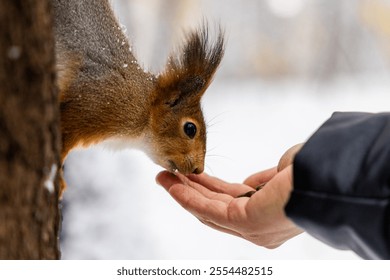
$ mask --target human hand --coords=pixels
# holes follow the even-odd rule
[[[292,186],[292,170],[291,165],[278,173],[276,168],[269,169],[250,177],[242,184],[231,184],[205,174],[184,176],[180,174],[175,175],[166,171],[161,172],[156,179],[158,183],[164,187],[177,202],[196,217],[203,223],[215,229],[244,238],[258,245],[268,248],[276,248],[289,239],[303,232],[285,216],[284,209],[289,197]],[[236,197],[239,195],[254,189],[256,185],[268,182],[261,190],[249,197]]]
[[[295,145],[290,148],[284,153],[280,159],[277,168],[278,173],[286,167],[292,164],[296,154],[300,151],[304,144],[305,143],[301,143]]]
[[[244,181],[244,184],[246,184],[251,186],[255,189],[239,195],[239,197],[250,197],[259,190],[263,188],[267,181],[264,181],[264,171],[262,171],[252,175]],[[300,151],[304,144],[305,143],[301,143],[295,145],[290,148],[282,155],[276,168],[276,172],[280,172],[281,171],[285,168],[293,164],[293,160],[294,160],[296,154]]]

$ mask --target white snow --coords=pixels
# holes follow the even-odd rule
[[[54,186],[54,182],[57,171],[57,166],[58,165],[54,164],[51,166],[50,173],[49,172],[48,176],[44,183],[44,187],[51,193],[53,193],[55,189]]]
[[[11,46],[8,50],[7,54],[8,58],[12,60],[16,60],[20,58],[22,52],[22,48],[19,46],[13,45],[15,46]]]
[[[357,259],[353,252],[335,250],[304,233],[290,240],[278,248],[271,250],[260,247],[239,238],[210,229],[180,207],[155,181],[155,176],[162,168],[154,164],[141,152],[128,150],[116,153],[108,152],[99,145],[88,149],[71,152],[65,165],[65,176],[68,187],[64,197],[62,255],[64,259],[334,259]],[[303,142],[335,111],[367,111],[371,112],[388,111],[390,107],[390,79],[356,77],[343,79],[325,84],[317,83],[280,82],[276,83],[256,81],[237,81],[215,80],[204,97],[203,102],[205,116],[208,123],[208,151],[206,161],[206,172],[230,182],[241,182],[250,174],[276,165],[283,152],[296,143]]]
[[[305,4],[305,0],[291,0],[287,1],[281,0],[268,0],[266,1],[270,8],[272,12],[279,16],[284,17],[292,17],[298,14],[303,8]]]

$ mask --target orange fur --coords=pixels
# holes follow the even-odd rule
[[[137,143],[137,147],[143,149],[154,162],[171,171],[177,170],[184,174],[203,172],[206,147],[206,128],[200,104],[201,99],[222,59],[224,52],[224,36],[220,29],[215,42],[210,42],[207,24],[188,34],[180,51],[170,57],[165,69],[159,76],[143,71],[130,50],[126,37],[122,33],[106,0],[90,1],[61,1],[54,1],[58,75],[61,101],[62,160],[64,161],[70,150],[79,145],[86,146],[108,140],[126,145]],[[67,10],[73,9],[73,5],[92,5],[91,9],[75,10],[80,13],[92,13],[76,16]],[[193,130],[187,130],[188,122]]]

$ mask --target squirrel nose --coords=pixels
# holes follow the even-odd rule
[[[192,173],[195,174],[201,174],[203,172],[203,168],[200,168],[198,167],[194,169]]]

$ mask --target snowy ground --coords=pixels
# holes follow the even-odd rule
[[[156,185],[154,177],[162,169],[155,165],[141,152],[129,150],[114,153],[97,146],[92,148],[71,153],[66,163],[65,175],[68,187],[64,198],[62,251],[64,259],[357,259],[354,253],[335,250],[304,234],[289,241],[277,249],[269,250],[232,236],[208,228],[184,210],[160,187]],[[279,158],[288,147],[306,140],[333,111],[388,111],[390,107],[390,80],[362,79],[344,79],[329,85],[287,82],[278,84],[252,81],[228,82],[217,79],[203,98],[205,116],[210,126],[208,136],[208,152],[206,172],[229,181],[242,182],[249,174],[276,165]]]

